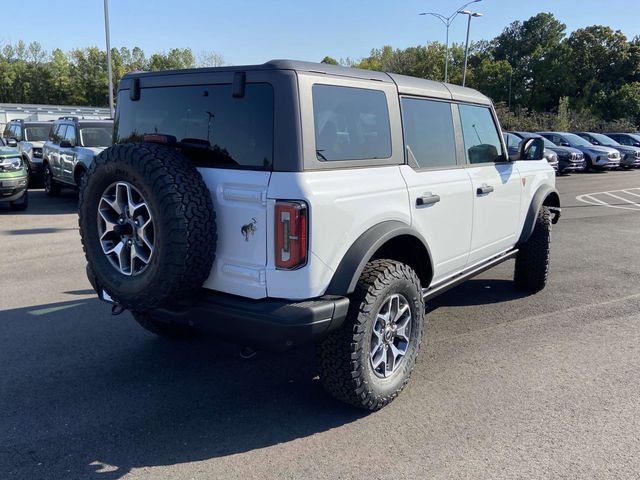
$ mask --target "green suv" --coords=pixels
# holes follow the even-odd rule
[[[13,210],[25,210],[28,206],[28,193],[27,189],[28,177],[28,171],[19,151],[17,149],[8,147],[0,147],[0,202],[9,202],[10,206]]]

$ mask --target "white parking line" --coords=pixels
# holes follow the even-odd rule
[[[628,198],[625,198],[616,194],[620,193],[640,197],[640,187],[629,188],[631,189],[598,192],[576,196],[576,200],[585,203],[596,206],[602,206],[612,208],[622,209],[636,211],[640,211],[640,203],[637,203]],[[612,197],[619,201],[623,202],[623,204],[614,204],[606,201],[607,197]],[[632,192],[631,190],[638,191],[639,193]],[[603,200],[602,196],[606,196]],[[595,197],[600,195],[600,198]]]

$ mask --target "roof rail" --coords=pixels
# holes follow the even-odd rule
[[[61,116],[63,117],[59,117],[58,120],[68,120],[76,122],[78,122],[79,118],[80,117],[74,116]]]

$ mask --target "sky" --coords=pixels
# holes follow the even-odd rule
[[[356,60],[367,56],[371,49],[389,45],[400,49],[433,41],[445,41],[445,27],[436,18],[417,15],[426,11],[449,15],[466,0],[326,0],[315,2],[300,0],[110,0],[111,43],[113,47],[141,47],[147,55],[177,47],[190,47],[196,55],[203,51],[214,51],[222,55],[227,63],[235,65],[259,63],[276,58],[319,61],[326,55],[339,59],[348,57]],[[535,0],[483,0],[470,6],[476,11],[483,13],[482,17],[472,19],[470,40],[490,39],[499,34],[507,25],[516,20],[525,20],[540,12],[550,12],[567,25],[567,33],[588,25],[603,24],[622,31],[629,39],[640,34],[640,2],[636,0]],[[49,0],[30,0],[18,3],[20,12],[14,16],[9,8],[2,9],[4,20],[0,29],[0,44],[22,40],[26,42],[37,41],[47,50],[105,45],[103,0],[65,0],[63,9],[60,3]],[[450,27],[451,42],[465,42],[466,17],[458,16]]]

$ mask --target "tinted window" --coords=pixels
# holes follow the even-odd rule
[[[63,139],[67,141],[73,146],[77,145],[76,131],[75,127],[71,125],[67,125],[66,131]]]
[[[419,168],[423,168],[456,165],[456,158],[455,141],[451,108],[450,103],[408,98],[403,98],[401,102],[405,143],[409,160],[415,163]]]
[[[509,150],[513,150],[513,149],[517,150],[522,139],[519,137],[511,133],[505,133],[504,136],[505,142]]]
[[[25,127],[25,141],[46,141],[49,131],[49,127],[45,126],[34,126],[30,127]]]
[[[106,147],[112,145],[112,139],[113,127],[109,125],[103,126],[92,126],[80,127],[80,145],[87,147]]]
[[[345,160],[382,159],[391,157],[391,140],[388,109],[386,95],[382,91],[345,87],[322,85],[314,85],[312,90],[316,147],[317,158],[324,161]]]
[[[273,90],[270,84],[247,84],[244,97],[235,99],[232,95],[232,84],[151,88],[142,89],[140,100],[130,101],[128,90],[119,94],[115,125],[114,143],[138,142],[143,141],[145,135],[161,134],[173,137],[179,142],[183,152],[198,166],[234,166],[264,169],[271,167],[273,159]]]
[[[11,137],[10,136],[11,129],[11,125],[9,124],[7,124],[4,129],[3,136],[7,138]]]
[[[17,140],[21,141],[22,139],[22,129],[21,125],[17,124],[15,124],[12,130],[13,131],[13,135]]]
[[[473,164],[501,161],[505,158],[502,155],[502,148],[497,128],[489,108],[485,107],[466,105],[460,105],[459,108],[466,152],[467,160]]]

